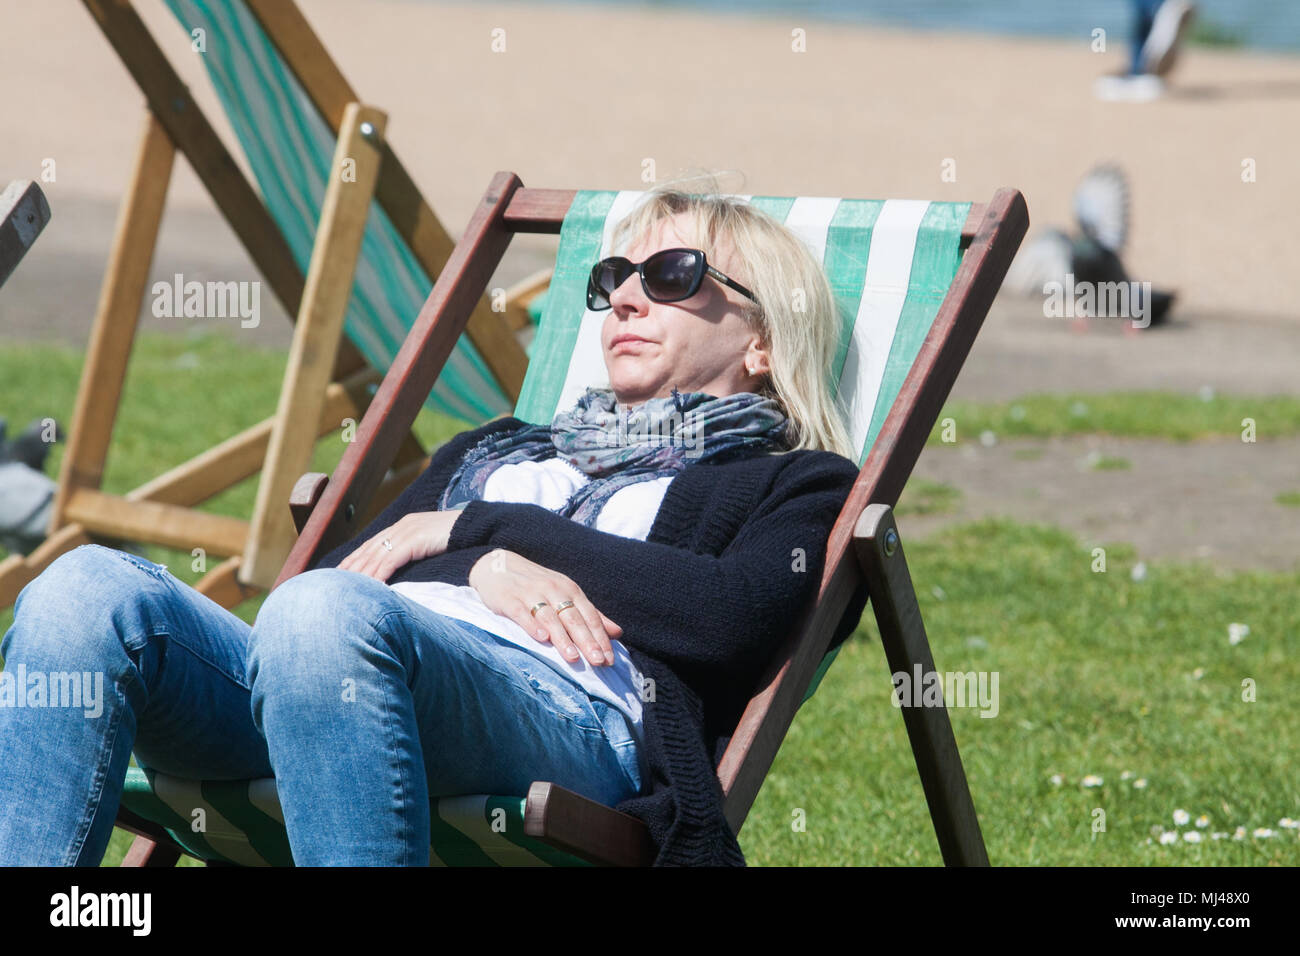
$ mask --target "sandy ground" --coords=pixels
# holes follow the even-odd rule
[[[1093,78],[1123,62],[1125,24],[1113,24],[1110,51],[1093,54],[1086,42],[924,34],[784,18],[763,19],[648,9],[366,1],[299,0],[299,4],[360,95],[389,112],[389,139],[450,231],[456,236],[495,169],[511,169],[535,187],[640,188],[647,159],[663,179],[689,167],[737,170],[725,187],[751,193],[984,200],[1003,184],[1025,192],[1035,229],[1070,223],[1070,193],[1082,173],[1099,161],[1119,161],[1133,178],[1134,226],[1128,262],[1135,275],[1181,294],[1172,325],[1131,337],[1104,323],[1080,335],[1030,302],[999,299],[953,392],[964,399],[1003,399],[1033,391],[1156,388],[1258,394],[1299,393],[1300,311],[1295,304],[1300,178],[1293,173],[1300,132],[1300,58],[1191,48],[1182,57],[1169,97],[1147,104],[1101,103],[1090,93]],[[81,3],[10,4],[0,38],[0,86],[11,93],[0,132],[0,180],[40,177],[44,160],[55,160],[56,180],[43,183],[54,213],[50,226],[0,294],[0,337],[52,338],[84,346],[143,117],[143,99]],[[1098,473],[1076,467],[1093,438],[1047,443],[1037,461],[1021,460],[1006,443],[967,459],[948,449],[926,450],[916,473],[958,486],[964,494],[959,515],[907,519],[906,529],[924,534],[950,520],[1000,512],[1067,525],[1091,540],[1134,540],[1143,554],[1213,557],[1287,568],[1300,549],[1300,513],[1272,501],[1277,492],[1300,489],[1300,446],[1290,441],[1250,446],[1252,458],[1211,447],[1136,443],[1102,451],[1131,459],[1133,470]],[[256,280],[256,271],[185,162],[177,163],[152,278]],[[241,164],[242,156],[187,36],[158,0],[136,0],[141,14]],[[548,263],[555,239],[517,239],[493,284],[505,284]],[[1226,487],[1246,547],[1223,547],[1208,538],[1207,497]],[[292,326],[266,295],[258,329],[227,328],[242,341],[284,347]],[[807,53],[791,52],[793,29],[806,30]],[[506,52],[491,53],[492,29],[505,29]],[[145,312],[142,329],[175,327]],[[1241,181],[1246,159],[1255,161],[1256,182]],[[947,159],[956,161],[955,183],[940,176]]]
[[[1300,58],[1189,48],[1167,99],[1147,104],[1099,103],[1090,92],[1093,78],[1123,63],[1126,24],[1097,24],[1111,31],[1108,52],[1092,53],[1087,36],[1075,42],[906,32],[803,20],[709,15],[682,10],[347,0],[301,0],[301,7],[360,96],[390,113],[389,138],[451,232],[458,232],[495,169],[515,169],[529,186],[640,188],[644,161],[653,160],[660,179],[694,166],[738,170],[737,192],[983,200],[1004,184],[1024,191],[1035,226],[1069,223],[1069,194],[1080,176],[1097,161],[1116,160],[1132,174],[1135,201],[1131,267],[1139,277],[1181,290],[1186,307],[1239,316],[1258,312],[1297,319],[1293,264],[1300,247],[1290,211],[1300,207],[1300,178],[1292,173],[1300,132]],[[56,161],[57,181],[47,184],[55,215],[46,255],[63,251],[55,236],[82,218],[71,204],[84,199],[119,200],[142,123],[142,97],[81,3],[8,4],[0,44],[0,82],[9,103],[0,137],[0,176],[38,177],[44,158]],[[188,37],[159,0],[138,0],[140,12],[223,136],[234,142]],[[177,168],[171,198],[185,207],[209,204],[189,168]],[[5,290],[4,321],[28,309],[22,294]],[[792,30],[806,31],[806,53],[792,53]],[[1255,160],[1256,182],[1242,183],[1242,161]],[[495,28],[505,30],[506,52],[490,50]],[[956,182],[941,177],[947,159],[955,160]]]

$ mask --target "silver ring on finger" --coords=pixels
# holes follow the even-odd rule
[[[555,611],[557,614],[565,610],[575,606],[575,602],[571,601],[564,601],[555,607]]]

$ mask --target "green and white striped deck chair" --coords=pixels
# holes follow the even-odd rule
[[[244,0],[165,0],[187,34],[203,30],[203,63],[253,172],[262,197],[302,273],[307,271],[337,138]],[[378,202],[371,204],[344,327],[346,334],[375,370],[389,369],[433,283]],[[426,406],[477,426],[509,411],[509,402],[468,336],[462,336],[426,402]]]
[[[858,488],[891,506],[922,446],[1029,222],[1019,192],[1002,189],[986,207],[953,202],[819,198],[743,197],[787,225],[813,250],[826,268],[844,321],[832,382],[847,414],[862,474],[831,539],[823,588],[808,627],[821,623],[821,651],[791,685],[765,681],[768,694],[755,696],[720,768],[729,819],[737,831],[794,712],[811,694],[834,655],[823,653],[859,581],[827,587],[857,567],[845,545],[862,508]],[[550,291],[515,416],[531,422],[548,423],[557,410],[570,407],[586,386],[608,385],[598,336],[603,314],[585,310],[586,281],[593,263],[608,253],[612,230],[643,193],[524,189],[513,174],[498,173],[413,333],[427,340],[436,323],[465,321],[447,305],[477,266],[480,275],[504,249],[501,232],[560,232],[561,240]],[[188,853],[240,863],[284,862],[287,851],[272,781],[194,784],[132,770],[123,803],[133,814],[163,825]],[[437,800],[431,859],[447,863],[555,863],[575,860],[524,834],[524,816],[543,821],[546,807],[526,805],[524,795],[479,795]],[[552,786],[549,799],[567,799],[554,824],[541,827],[545,840],[599,862],[645,861],[645,845],[635,846],[637,822]],[[347,528],[339,501],[351,491],[366,499],[364,469],[381,473],[385,462],[368,462],[362,447],[295,501],[301,530],[311,510],[328,510],[332,521],[302,534],[280,581],[309,566],[312,558],[360,530]],[[384,430],[402,429],[418,395],[438,366],[435,359],[426,369],[394,368],[389,375],[423,376],[379,408],[363,421],[356,445]],[[619,834],[624,849],[610,854],[584,844],[586,829]],[[807,655],[809,631],[792,634],[780,665]],[[209,831],[200,839],[188,824],[202,806]],[[931,799],[946,859],[949,848]],[[762,730],[782,720],[774,740]],[[958,761],[961,790],[971,802]]]

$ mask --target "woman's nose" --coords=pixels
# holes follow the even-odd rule
[[[639,274],[634,272],[609,296],[610,306],[621,311],[624,309],[640,313],[644,313],[648,307],[649,301],[644,292]]]

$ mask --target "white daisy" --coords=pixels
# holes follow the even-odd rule
[[[1184,809],[1176,809],[1173,813],[1173,820],[1176,825],[1181,826],[1186,825],[1190,819],[1190,815]]]
[[[1060,774],[1053,774],[1049,779],[1051,784],[1054,786],[1060,786],[1063,782],[1063,776]]]
[[[1262,827],[1254,830],[1252,834],[1254,838],[1261,839],[1271,838],[1277,834],[1271,829]]]
[[[1196,827],[1201,828],[1208,827],[1210,821],[1208,815],[1202,814],[1196,819],[1195,823]]]
[[[1185,842],[1194,843],[1199,843],[1202,839],[1202,833],[1195,831],[1189,831],[1183,834],[1183,838]]]
[[[1093,774],[1089,774],[1083,778],[1081,782],[1083,786],[1089,788],[1101,786],[1104,782],[1102,777]]]
[[[1228,629],[1228,637],[1230,645],[1234,646],[1240,644],[1250,632],[1249,626],[1243,623],[1234,622],[1229,624]]]
[[[1178,833],[1174,831],[1165,831],[1160,836],[1160,843],[1163,845],[1169,845],[1177,842],[1178,838]]]
[[[1134,789],[1144,789],[1148,786],[1148,782],[1146,778],[1140,778],[1135,780],[1132,785]]]

